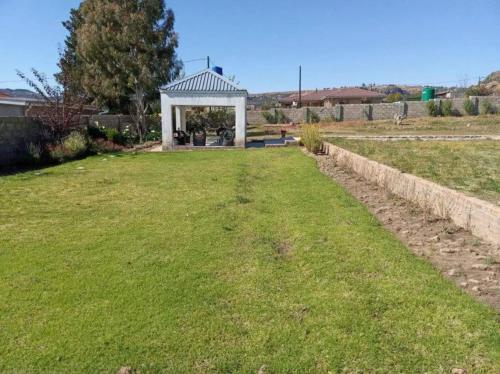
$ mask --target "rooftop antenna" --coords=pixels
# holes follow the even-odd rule
[[[207,69],[211,68],[210,67],[210,58],[211,57],[207,56]]]

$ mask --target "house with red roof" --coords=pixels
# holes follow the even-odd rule
[[[332,107],[337,104],[342,104],[381,103],[385,97],[385,95],[378,92],[359,88],[341,88],[337,89],[327,89],[304,92],[301,96],[301,106],[315,106]],[[280,103],[285,107],[294,107],[298,106],[299,98],[299,94],[296,93],[280,100]]]

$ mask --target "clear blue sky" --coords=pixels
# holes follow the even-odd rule
[[[167,4],[176,13],[176,29],[180,35],[179,56],[185,61],[209,55],[228,74],[234,74],[242,86],[253,92],[296,89],[298,64],[303,65],[303,88],[312,88],[379,83],[456,84],[467,75],[471,84],[479,76],[500,69],[500,0],[372,0],[321,0],[313,1],[261,0],[248,1],[226,0],[167,0]],[[20,88],[26,86],[16,78],[15,69],[26,71],[33,66],[49,74],[56,72],[57,52],[65,37],[65,31],[60,22],[68,17],[69,8],[78,6],[79,0],[0,0],[0,87]],[[204,62],[192,62],[185,65],[187,74],[203,69]]]

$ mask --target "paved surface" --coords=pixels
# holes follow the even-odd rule
[[[246,143],[246,148],[259,148],[272,147],[285,146],[288,144],[296,144],[296,139],[291,136],[287,136],[289,137],[281,138],[267,139],[250,141]],[[182,146],[177,146],[179,150],[184,149],[211,149],[220,148],[229,149],[234,147],[220,147],[214,142],[204,147]],[[151,152],[161,152],[162,148],[161,144],[160,144],[144,150]]]

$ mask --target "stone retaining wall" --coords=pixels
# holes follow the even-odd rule
[[[398,170],[361,156],[329,143],[325,142],[324,146],[325,152],[333,158],[340,167],[352,170],[367,180],[380,186],[400,197],[417,204],[423,209],[428,210],[443,218],[449,218],[458,226],[470,231],[476,236],[494,244],[500,245],[500,207],[482,200],[475,198],[418,177],[411,174],[407,174]]]
[[[285,122],[303,123],[307,122],[308,112],[316,114],[321,121],[375,120],[392,119],[395,114],[405,114],[409,117],[421,117],[428,116],[427,103],[419,101],[409,101],[407,102],[371,104],[350,104],[336,105],[332,108],[318,107],[288,108],[281,108],[266,110],[257,110],[247,111],[247,120],[250,125],[260,125],[268,123],[262,113],[267,112],[273,115],[280,110],[285,116]],[[482,102],[487,101],[491,102],[500,112],[500,96],[490,96],[486,97],[471,97],[476,107],[476,113],[480,112]],[[450,99],[453,104],[453,109],[457,111],[461,116],[466,114],[463,108],[464,98],[458,98],[456,99]],[[436,104],[439,105],[444,99],[436,99]]]

